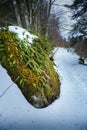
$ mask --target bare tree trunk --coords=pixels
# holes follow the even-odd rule
[[[48,34],[49,36],[48,32],[49,24],[50,15],[52,6],[55,1],[56,0],[49,0],[48,3],[48,8],[47,15],[47,19],[46,32],[46,36],[45,36],[48,40]]]
[[[28,6],[26,0],[24,0],[24,1],[25,13],[24,11],[25,20],[26,28],[29,28],[29,21],[28,10]]]
[[[33,18],[32,13],[33,15],[32,7],[32,3],[29,5],[31,5],[30,10],[30,24],[31,26],[33,22],[31,21],[33,21],[32,16]]]
[[[21,26],[22,26],[21,20],[17,6],[17,4],[16,0],[12,0],[13,5],[14,9],[17,22],[18,25]]]
[[[51,9],[52,4],[51,6],[51,4],[52,0],[49,0],[48,5],[47,17],[47,21],[46,30],[46,36],[44,37],[48,38],[48,32],[49,20]]]

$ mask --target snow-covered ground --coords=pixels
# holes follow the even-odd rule
[[[78,64],[78,57],[75,53],[67,52],[67,50],[62,48],[59,48],[56,53],[54,57],[55,61],[55,64],[59,67],[55,69],[57,70],[58,69],[61,81],[61,91],[59,99],[58,99],[49,106],[43,109],[37,109],[32,106],[28,103],[24,97],[21,92],[15,84],[12,85],[5,94],[1,97],[0,98],[0,130],[87,130],[87,66],[82,65]],[[0,68],[0,96],[8,86],[12,84],[12,80],[11,80],[6,71],[1,65]]]

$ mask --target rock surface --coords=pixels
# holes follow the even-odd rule
[[[58,75],[54,69],[54,65],[53,61],[51,61],[49,57],[50,51],[50,45],[48,41],[44,39],[40,38],[37,37],[29,33],[29,36],[27,31],[19,27],[16,27],[12,26],[7,29],[8,28],[1,29],[0,34],[0,62],[7,70],[12,79],[18,86],[21,90],[26,99],[34,106],[37,108],[42,108],[47,106],[52,102],[59,96],[60,92],[60,84],[59,80]],[[21,37],[18,36],[20,36],[19,34],[21,33]]]

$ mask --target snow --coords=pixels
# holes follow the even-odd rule
[[[0,67],[0,95],[4,92],[5,89],[9,87],[12,83],[14,84],[8,89],[8,91],[1,97],[0,98],[0,130],[86,130],[87,128],[87,66],[82,65],[78,64],[78,59],[79,57],[72,51],[67,51],[69,50],[63,48],[59,48],[56,53],[54,57],[55,62],[56,66],[55,68],[58,72],[60,76],[61,84],[61,90],[60,97],[48,107],[41,109],[37,109],[30,105],[26,100],[17,86],[11,79],[8,75],[6,70],[1,66]]]
[[[37,36],[32,34],[27,31],[25,31],[27,30],[21,27],[15,26],[9,26],[9,31],[13,32],[18,34],[18,36],[21,40],[28,39],[26,40],[30,43],[28,44],[33,43],[33,41],[36,37],[37,39]]]

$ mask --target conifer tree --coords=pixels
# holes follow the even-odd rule
[[[73,13],[72,18],[76,21],[75,24],[73,24],[72,34],[74,34],[78,37],[79,35],[79,38],[82,38],[87,36],[87,0],[74,0],[73,4],[70,6],[68,6],[72,9]]]

